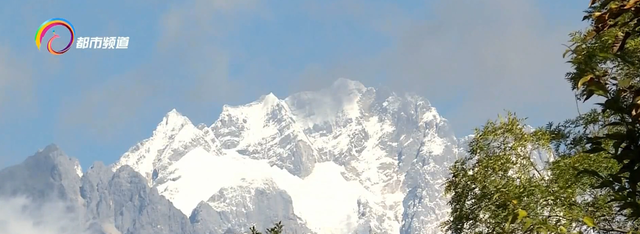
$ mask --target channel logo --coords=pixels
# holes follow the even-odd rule
[[[55,33],[55,30],[52,30],[53,36],[48,40],[47,45],[47,50],[52,54],[57,55],[61,55],[67,52],[71,47],[74,41],[75,37],[75,30],[72,24],[68,21],[64,19],[60,18],[53,18],[44,22],[38,29],[35,36],[35,42],[38,50],[40,50],[43,39],[46,33],[54,27],[59,26],[65,27],[69,31],[70,35],[70,39],[68,43],[64,48],[60,50],[56,50],[52,48],[52,42],[56,39],[60,37],[59,35]]]
[[[53,18],[44,22],[38,29],[35,36],[35,42],[39,51],[40,49],[45,35],[51,30],[53,35],[46,44],[48,52],[54,55],[62,55],[68,51],[76,40],[75,28],[68,20],[61,18]],[[129,37],[106,37],[77,37],[76,49],[128,49]],[[62,50],[55,50],[52,46],[52,42],[56,39],[61,37],[57,34],[53,28],[57,26],[62,26],[68,30],[70,34],[70,38],[68,43]]]

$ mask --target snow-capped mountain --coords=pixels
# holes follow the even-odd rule
[[[321,90],[297,93],[282,99],[270,93],[254,102],[239,106],[224,106],[219,118],[210,125],[195,125],[187,118],[174,109],[163,118],[150,138],[140,142],[123,155],[112,167],[113,172],[126,165],[144,176],[148,185],[154,187],[194,223],[196,232],[209,233],[222,233],[226,231],[245,231],[249,224],[267,226],[281,219],[291,233],[383,233],[420,234],[441,233],[437,226],[447,213],[446,198],[442,196],[443,184],[448,172],[448,167],[463,152],[447,123],[424,98],[410,94],[400,94],[364,86],[358,82],[339,78],[332,86]]]

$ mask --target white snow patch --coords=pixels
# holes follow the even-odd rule
[[[427,131],[427,133],[423,141],[423,147],[422,152],[429,153],[427,154],[439,155],[443,153],[445,148],[446,148],[447,142],[445,139],[439,137],[436,133],[431,131]]]
[[[308,224],[309,228],[319,233],[348,233],[353,231],[357,222],[357,201],[360,196],[371,196],[367,190],[357,182],[353,181],[346,181],[341,174],[343,168],[333,162],[317,163],[312,174],[303,180],[296,177],[286,176],[288,177],[275,178],[276,183],[290,194],[293,200],[295,213],[305,220]]]
[[[189,215],[199,202],[208,200],[208,198],[217,192],[223,187],[231,187],[241,184],[242,179],[258,179],[264,176],[255,167],[265,166],[270,167],[265,162],[254,160],[237,155],[228,155],[221,157],[214,156],[201,148],[195,148],[174,164],[168,170],[173,172],[168,182],[158,186],[158,191],[173,203],[175,207],[182,211],[184,214]]]
[[[347,181],[341,176],[342,167],[330,162],[316,164],[313,172],[304,179],[295,176],[282,169],[269,166],[267,160],[254,160],[230,150],[224,152],[224,156],[217,157],[212,155],[200,148],[195,148],[168,169],[173,171],[173,180],[157,187],[160,193],[168,199],[180,210],[188,216],[200,201],[204,201],[224,187],[247,186],[247,181],[260,181],[273,180],[279,188],[285,190],[292,198],[295,213],[307,222],[308,227],[320,233],[347,233],[352,231],[357,223],[357,199],[362,196],[371,197],[370,193],[357,182],[353,181]],[[251,183],[256,186],[263,186],[269,183]]]
[[[420,123],[422,124],[429,121],[440,121],[443,119],[438,113],[434,107],[430,107],[430,110],[426,113],[424,113],[421,117]]]
[[[81,166],[79,162],[76,162],[74,166],[75,170],[79,177],[82,177],[83,175],[82,167]]]

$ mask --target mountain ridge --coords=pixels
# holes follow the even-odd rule
[[[286,171],[290,174],[303,179],[311,175],[316,165],[323,163],[334,163],[341,168],[340,174],[345,182],[357,180],[365,192],[359,194],[370,198],[360,200],[362,204],[368,204],[370,212],[389,213],[385,215],[372,215],[372,219],[376,220],[383,216],[382,223],[363,223],[353,225],[372,225],[385,232],[383,226],[396,226],[399,230],[401,211],[390,207],[399,206],[408,191],[421,192],[423,190],[411,190],[410,186],[427,186],[413,178],[406,179],[408,171],[415,171],[411,177],[420,176],[420,168],[413,166],[415,159],[429,155],[446,154],[450,156],[423,158],[423,164],[438,164],[438,173],[430,172],[434,175],[446,173],[446,164],[451,162],[459,152],[456,138],[448,128],[446,119],[442,118],[426,99],[412,94],[398,95],[392,92],[382,93],[357,81],[338,79],[329,87],[315,91],[300,92],[281,99],[270,93],[248,104],[235,106],[225,105],[218,119],[208,126],[200,125],[201,132],[191,131],[197,128],[184,116],[174,109],[167,114],[170,118],[179,120],[172,129],[160,124],[149,141],[158,140],[168,147],[144,163],[134,162],[129,158],[142,159],[150,155],[134,156],[131,150],[123,155],[123,159],[114,164],[113,169],[126,164],[131,165],[149,179],[149,185],[157,187],[161,193],[180,205],[181,191],[187,190],[194,194],[198,193],[182,186],[188,182],[180,182],[179,168],[171,165],[179,161],[195,148],[200,147],[215,157],[224,157],[237,154],[237,158],[246,157]],[[201,199],[193,198],[189,206],[180,209],[186,214],[201,201],[206,201],[208,196],[202,195]],[[198,140],[200,143],[174,143],[171,138]],[[158,130],[168,131],[160,135],[169,137],[154,137]],[[359,218],[348,218],[345,214],[344,218],[357,224]],[[406,156],[409,147],[415,148],[412,156]],[[403,148],[402,153],[397,155],[393,150]],[[397,147],[397,141],[403,141],[404,146]],[[287,183],[282,181],[291,179],[280,179],[280,187]],[[194,176],[186,176],[194,181],[200,181]],[[357,210],[358,199],[354,199],[353,204]],[[204,168],[201,177],[209,176]],[[440,190],[439,186],[434,185],[429,189]],[[161,180],[152,180],[154,173]],[[178,152],[169,155],[165,152]]]
[[[425,98],[412,94],[399,94],[365,86],[360,82],[339,78],[329,87],[314,91],[300,92],[281,99],[270,93],[249,104],[233,106],[225,105],[218,119],[211,124],[194,124],[174,108],[165,115],[151,135],[133,146],[115,163],[108,166],[97,163],[84,173],[75,166],[68,167],[83,184],[104,183],[136,171],[142,179],[129,182],[139,185],[130,189],[158,195],[143,199],[143,205],[152,201],[162,203],[166,200],[176,211],[166,210],[175,218],[178,211],[188,222],[181,221],[173,226],[189,233],[221,233],[230,231],[243,232],[251,224],[266,227],[281,219],[289,233],[440,233],[437,225],[447,214],[446,198],[442,196],[442,185],[448,173],[448,167],[464,150],[446,122]],[[103,223],[111,223],[124,234],[122,220],[118,221],[113,214],[93,214]],[[108,186],[93,192],[100,196],[113,197],[115,188]],[[86,207],[94,207],[96,203],[80,194],[76,199]],[[150,215],[146,222],[156,223]],[[153,229],[145,226],[144,231]]]

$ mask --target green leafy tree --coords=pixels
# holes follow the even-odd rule
[[[447,181],[445,191],[451,198],[449,202],[451,209],[450,217],[443,225],[444,229],[452,233],[567,233],[594,230],[596,217],[602,224],[602,232],[615,232],[625,226],[615,219],[613,205],[607,203],[607,193],[592,189],[598,182],[592,177],[578,177],[578,172],[588,170],[607,172],[615,171],[616,164],[613,160],[579,152],[586,147],[586,138],[601,119],[599,112],[592,111],[579,118],[566,121],[558,125],[550,124],[544,128],[529,131],[522,120],[510,113],[496,121],[491,121],[476,131],[476,135],[469,145],[469,155],[457,161],[451,168],[452,177]],[[550,163],[535,163],[532,157],[534,153],[552,154],[560,157]]]
[[[573,119],[568,120],[557,125],[550,124],[544,129],[552,134],[552,144],[554,149],[554,153],[558,158],[550,164],[551,178],[552,184],[561,192],[566,203],[561,204],[566,211],[564,215],[572,218],[576,226],[584,226],[578,229],[585,231],[589,230],[601,233],[628,233],[629,229],[628,223],[620,220],[616,213],[615,205],[608,202],[612,192],[594,189],[600,182],[598,178],[588,175],[602,173],[614,173],[620,168],[616,161],[601,154],[584,153],[588,148],[587,143],[590,137],[603,134],[602,123],[608,122],[610,117],[596,110],[592,110]],[[611,141],[606,141],[603,147],[611,148]]]
[[[279,222],[275,224],[274,223],[274,227],[268,228],[264,234],[283,234],[283,226],[281,222]],[[251,234],[263,234],[262,232],[258,231],[256,227],[254,226],[253,225],[250,229]]]
[[[532,132],[523,131],[522,121],[511,114],[499,122],[490,122],[477,132],[476,137],[470,144],[470,156],[459,160],[451,168],[452,178],[447,181],[446,191],[451,197],[450,204],[452,208],[449,219],[443,224],[445,230],[455,233],[567,233],[571,232],[622,233],[637,233],[639,225],[640,209],[638,185],[640,179],[640,0],[591,0],[583,20],[589,20],[590,26],[585,30],[572,33],[571,44],[566,54],[573,69],[566,77],[579,100],[586,101],[597,95],[602,101],[595,110],[556,125],[552,124]],[[543,173],[526,161],[526,156],[531,148],[540,149],[550,149],[559,158],[543,167]]]
[[[522,127],[521,120],[509,112],[506,117],[494,122],[489,122],[479,130],[469,144],[469,156],[456,161],[451,168],[452,177],[447,181],[445,191],[447,195],[452,195],[449,204],[451,208],[450,219],[444,223],[445,230],[454,233],[507,233],[524,232],[529,229],[542,225],[546,225],[543,220],[526,219],[527,224],[521,226],[512,225],[521,222],[525,218],[539,215],[536,208],[542,202],[552,201],[548,196],[553,194],[549,188],[544,174],[531,159],[532,149],[543,148],[549,145],[550,136],[540,131],[528,132]]]
[[[609,193],[609,202],[616,205],[619,209],[614,213],[615,217],[624,217],[628,223],[629,231],[638,231],[637,219],[640,218],[640,209],[638,184],[640,179],[640,101],[640,0],[592,0],[583,20],[589,20],[591,26],[582,32],[573,33],[572,44],[567,52],[574,71],[567,75],[567,79],[578,93],[577,97],[584,101],[596,96],[604,101],[598,104],[601,113],[609,117],[606,122],[602,122],[597,126],[603,131],[586,139],[589,148],[581,152],[614,159],[619,168],[614,172],[604,172],[588,170],[583,171],[601,181],[593,188]]]

